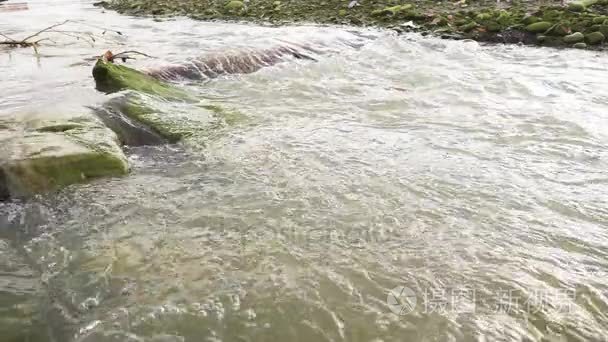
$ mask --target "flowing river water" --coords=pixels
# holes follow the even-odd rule
[[[77,22],[66,28],[101,33],[95,26],[122,31],[122,36],[109,32],[93,45],[60,36],[56,46],[42,46],[38,60],[29,48],[0,52],[0,115],[27,110],[61,111],[98,109],[109,97],[95,90],[89,58],[107,50],[139,50],[173,63],[214,51],[261,49],[281,43],[308,44],[319,50],[314,61],[293,59],[248,75],[231,75],[180,86],[245,115],[243,122],[219,128],[203,145],[173,145],[125,147],[133,170],[125,178],[103,179],[30,200],[0,203],[0,340],[12,341],[608,341],[608,67],[606,54],[583,51],[478,44],[348,27],[297,26],[276,28],[241,24],[198,22],[183,18],[158,21],[102,12],[87,1],[61,0],[47,2],[34,0],[27,11],[0,12],[0,31],[17,38],[67,18]],[[155,59],[140,59],[130,64],[142,68],[162,63]]]

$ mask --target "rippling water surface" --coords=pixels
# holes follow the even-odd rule
[[[0,13],[0,32],[19,37],[63,19],[73,19],[70,29],[101,31],[84,24],[121,30],[122,36],[108,33],[93,46],[59,37],[58,47],[43,46],[38,61],[27,48],[0,53],[0,115],[26,110],[81,110],[102,105],[109,97],[95,91],[87,59],[106,50],[139,50],[162,58],[133,62],[138,68],[185,60],[208,52],[264,48],[281,43],[308,44],[320,51],[315,61],[290,60],[249,75],[232,75],[183,86],[246,116],[245,121],[218,129],[205,146],[177,145],[126,148],[133,170],[129,177],[100,180],[29,201],[0,204],[0,334],[12,341],[606,341],[608,330],[608,57],[591,52],[504,46],[481,46],[474,42],[442,40],[345,27],[300,26],[276,28],[234,24],[197,22],[186,19],[159,21],[103,13],[87,2],[64,1],[30,2],[28,11]]]

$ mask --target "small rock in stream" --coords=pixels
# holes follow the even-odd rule
[[[582,42],[580,42],[575,44],[571,47],[575,48],[580,49],[585,49],[587,48],[587,44]]]

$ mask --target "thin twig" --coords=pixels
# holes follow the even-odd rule
[[[70,20],[66,20],[62,22],[57,24],[52,25],[46,28],[41,30],[34,34],[27,37],[22,40],[24,42],[28,41],[27,40],[37,36],[40,34],[50,30],[54,28],[59,26],[64,25],[69,22],[70,22]]]
[[[99,29],[103,31],[102,35],[103,34],[108,31],[113,32],[119,35],[123,35],[121,31],[114,30],[105,28],[90,24],[84,23],[80,21],[77,21],[79,24],[93,28]]]
[[[21,40],[16,40],[1,32],[0,36],[7,40],[0,41],[0,45],[8,46],[13,48],[18,47],[32,47],[37,57],[39,56],[38,46],[40,42],[46,41],[50,41],[55,44],[57,43],[48,37],[39,37],[44,33],[50,33],[67,36],[78,40],[82,40],[93,46],[97,39],[104,39],[104,38],[91,32],[82,32],[71,30],[60,30],[54,29],[70,22],[101,29],[103,31],[102,35],[108,31],[118,33],[116,34],[122,35],[123,34],[119,31],[102,28],[92,25],[82,23],[68,19],[56,24],[47,27],[33,34],[32,34]],[[139,54],[148,57],[154,58],[154,57],[135,51],[127,51],[120,54],[132,53]],[[126,59],[133,59],[132,57],[126,56],[119,56],[119,58]],[[36,37],[40,38],[34,41],[32,41]]]
[[[55,32],[55,33],[63,35],[74,38],[77,40],[78,40],[82,39],[86,41],[87,39],[87,37],[83,35],[82,36],[76,35],[78,34],[73,34],[65,32]],[[88,37],[90,40],[89,44],[93,47],[94,47],[95,39],[91,37]]]
[[[45,41],[51,41],[51,42],[56,44],[56,42],[49,38],[45,38],[38,40],[32,43],[35,45],[39,45],[40,42]]]
[[[141,52],[133,50],[128,50],[130,51],[124,51],[113,55],[112,57],[114,58],[118,57],[119,58],[123,58],[119,56],[121,55],[130,54],[136,54],[144,56],[150,58],[157,58]]]
[[[10,41],[16,42],[15,41],[13,38],[11,38],[4,34],[0,33],[0,37],[1,36],[9,40]]]

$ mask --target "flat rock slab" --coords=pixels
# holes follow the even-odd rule
[[[91,114],[50,113],[23,113],[14,115],[0,117],[0,199],[19,197],[28,197],[34,194],[51,191],[75,183],[80,183],[92,178],[108,176],[117,176],[127,174],[129,169],[127,160],[120,147],[116,134],[102,124],[100,120]]]

